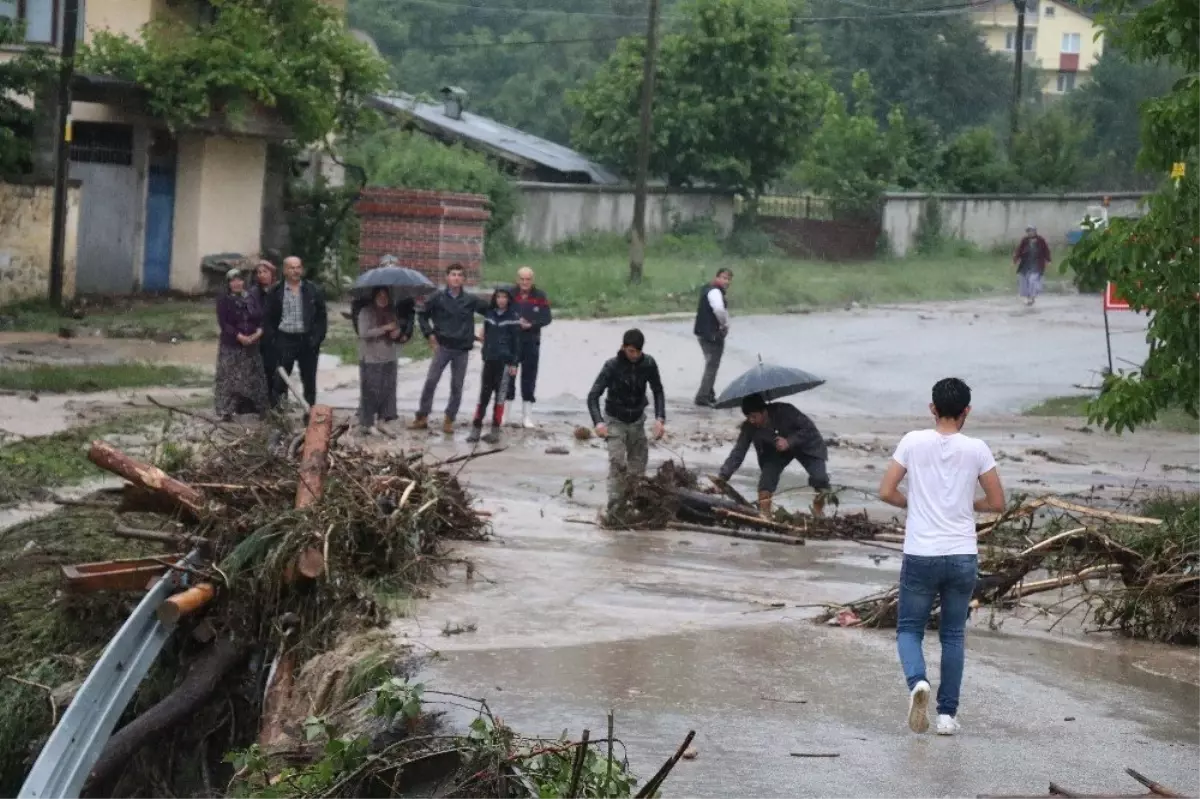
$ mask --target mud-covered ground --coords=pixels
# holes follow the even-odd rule
[[[969,642],[958,738],[915,737],[905,727],[906,694],[889,632],[817,627],[806,604],[853,599],[896,581],[898,555],[837,541],[792,547],[677,532],[609,532],[585,523],[603,503],[606,459],[599,442],[575,442],[570,431],[586,421],[583,399],[603,360],[614,353],[630,320],[558,321],[544,333],[537,431],[509,430],[506,451],[470,462],[462,471],[481,505],[494,513],[496,541],[464,548],[478,566],[472,582],[459,572],[394,626],[395,634],[439,651],[424,677],[444,689],[488,698],[504,719],[526,733],[556,735],[565,724],[598,732],[610,707],[643,775],[650,775],[690,729],[697,729],[697,760],[680,763],[666,787],[671,796],[931,796],[1045,792],[1050,779],[1079,791],[1138,793],[1140,789],[1121,773],[1126,765],[1188,793],[1200,790],[1200,696],[1196,650],[1114,640],[1109,634],[1087,634],[1075,619],[1047,632],[1048,622],[977,615]],[[758,360],[799,366],[826,378],[827,384],[794,400],[838,446],[831,447],[830,476],[843,490],[841,510],[892,515],[870,497],[900,435],[926,423],[929,386],[941,376],[960,375],[976,392],[968,432],[989,440],[1009,493],[1076,493],[1108,505],[1157,487],[1197,490],[1196,436],[1148,430],[1119,437],[1086,427],[1080,420],[1023,417],[1020,411],[1048,397],[1087,392],[1106,361],[1103,322],[1097,297],[1045,297],[1032,312],[1009,300],[862,308],[790,316],[736,317],[718,385]],[[691,407],[701,361],[688,318],[641,321],[668,391],[668,439],[651,449],[651,466],[673,456],[709,473],[720,464],[736,431],[737,414]],[[1144,321],[1128,313],[1111,316],[1116,368],[1137,364],[1145,354]],[[321,399],[349,413],[357,401],[357,369],[330,362],[321,369]],[[464,429],[456,436],[402,434],[397,440],[372,439],[370,446],[429,447],[439,455],[469,452]],[[47,414],[45,401],[0,397],[0,426],[14,432]],[[426,364],[401,367],[401,413],[412,414]],[[801,507],[811,500],[801,469],[786,472],[779,501]],[[472,361],[460,426],[474,406],[479,363]],[[752,456],[734,484],[751,492],[757,473]],[[87,411],[88,400],[62,400],[62,419]],[[446,637],[446,625],[475,625],[475,632]],[[930,640],[926,655],[936,678],[938,643]],[[838,753],[838,758],[794,758],[792,752]]]

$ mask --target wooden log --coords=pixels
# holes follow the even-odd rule
[[[719,515],[747,526],[776,530],[789,535],[801,536],[804,531],[797,527],[768,519],[749,515],[717,507],[714,512]]]
[[[168,565],[151,558],[141,558],[68,565],[61,566],[62,575],[67,585],[67,590],[73,593],[88,593],[107,590],[128,591],[140,591],[145,589],[147,582],[159,577],[169,569]]]
[[[192,486],[172,478],[159,468],[140,462],[100,439],[92,443],[88,453],[89,460],[99,467],[122,477],[135,485],[152,492],[167,496],[173,501],[194,514],[199,514],[205,503],[203,494]]]
[[[157,609],[157,615],[161,623],[168,626],[176,624],[180,618],[194,612],[212,600],[215,594],[215,588],[211,583],[201,582],[182,592],[174,595],[162,602]]]
[[[329,440],[332,432],[333,414],[332,409],[325,405],[317,405],[312,408],[302,450],[300,469],[300,478],[294,506],[299,509],[308,507],[322,494],[324,474],[327,468]]]
[[[264,699],[258,742],[260,746],[272,746],[286,738],[283,727],[285,709],[294,687],[294,673],[296,666],[296,656],[291,650],[278,655]]]
[[[746,540],[779,543],[789,545],[805,545],[805,540],[797,536],[775,534],[771,533],[752,532],[680,522],[671,522],[667,525],[669,529],[710,534],[735,538]]]
[[[174,546],[184,543],[191,543],[196,544],[209,542],[205,537],[185,534],[178,534],[165,531],[155,531],[129,527],[118,523],[113,530],[113,535],[123,538],[148,541],[159,542]]]
[[[1047,497],[1043,504],[1080,515],[1104,519],[1115,522],[1148,525],[1162,525],[1161,519],[1124,514],[1116,512],[1092,508],[1063,500],[1057,497]]]
[[[249,649],[225,638],[215,642],[192,666],[179,686],[159,702],[118,731],[110,738],[92,769],[83,790],[84,797],[106,794],[111,782],[121,774],[125,766],[146,744],[158,739],[179,724],[192,719],[197,711],[204,706],[225,676],[239,664]]]
[[[1126,768],[1125,773],[1146,787],[1153,794],[1160,797],[1166,797],[1169,799],[1181,799],[1183,795],[1155,781],[1148,778],[1131,768]]]

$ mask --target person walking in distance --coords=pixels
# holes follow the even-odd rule
[[[971,391],[959,378],[946,378],[933,385],[931,407],[935,427],[906,434],[899,443],[880,485],[881,500],[907,511],[898,603],[897,649],[909,691],[908,723],[913,732],[922,733],[930,727],[927,712],[930,690],[922,648],[924,633],[935,604],[940,604],[938,627],[941,646],[940,684],[938,689],[936,733],[951,736],[959,730],[957,715],[965,657],[965,629],[978,572],[978,552],[974,512],[1003,512],[1006,503],[993,456],[986,442],[961,434],[970,411]],[[899,483],[907,477],[908,496],[899,491]],[[983,488],[984,497],[976,499],[976,483]]]
[[[298,365],[303,388],[303,397],[310,407],[316,403],[316,378],[319,352],[327,331],[327,307],[322,291],[316,284],[304,279],[303,265],[299,257],[291,256],[283,260],[284,280],[270,290],[266,327],[274,333],[276,363],[290,376],[294,365]],[[279,398],[287,391],[283,380],[273,375],[273,404],[278,404]]]
[[[1045,239],[1038,234],[1035,226],[1029,225],[1026,229],[1024,238],[1020,241],[1013,255],[1013,263],[1017,267],[1019,290],[1019,295],[1023,298],[1027,306],[1033,306],[1037,297],[1041,292],[1044,273],[1047,266],[1051,261],[1050,249]]]
[[[552,322],[551,308],[547,295],[534,284],[535,272],[527,266],[518,269],[516,291],[512,302],[520,321],[520,359],[519,363],[522,410],[521,422],[525,428],[534,428],[533,411],[536,400],[536,386],[540,354],[541,330]],[[507,391],[507,401],[515,400],[516,381],[510,379]]]
[[[694,326],[694,332],[699,342],[705,361],[700,387],[695,398],[695,405],[712,408],[716,400],[714,386],[723,353],[725,340],[729,329],[729,317],[726,300],[726,294],[733,278],[732,270],[725,268],[717,270],[715,278],[700,291]]]
[[[468,441],[473,442],[480,440],[484,416],[489,402],[494,397],[491,431],[483,438],[490,443],[498,443],[505,409],[505,401],[509,386],[516,373],[520,352],[520,319],[511,304],[511,296],[507,288],[497,288],[493,294],[489,309],[485,315],[482,340],[482,369],[480,393]]]
[[[450,394],[445,410],[442,432],[452,435],[456,417],[461,404],[463,386],[470,352],[475,342],[474,315],[486,313],[490,303],[464,290],[465,270],[460,264],[452,264],[446,271],[446,289],[430,296],[417,315],[421,331],[434,349],[420,399],[417,414],[410,426],[414,430],[428,430],[428,417],[431,411],[435,392],[446,367],[451,367],[451,381]]]
[[[616,356],[606,361],[587,396],[587,404],[597,435],[607,443],[609,462],[608,485],[608,509],[610,513],[618,506],[625,493],[630,478],[644,475],[648,459],[648,443],[645,430],[646,389],[650,389],[653,396],[654,425],[653,432],[655,439],[661,439],[665,431],[665,397],[656,361],[643,351],[645,337],[639,329],[630,329],[624,333],[621,347]],[[606,395],[603,416],[600,407],[601,395]]]

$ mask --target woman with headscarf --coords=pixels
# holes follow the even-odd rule
[[[226,290],[217,301],[217,316],[220,329],[219,347],[214,390],[214,402],[216,413],[226,421],[246,407],[259,414],[265,413],[268,406],[267,386],[259,345],[264,333],[262,324],[263,314],[262,307],[254,297],[246,292],[245,280],[240,270],[232,269],[226,274]]]
[[[388,288],[380,287],[372,292],[370,302],[359,310],[355,321],[359,339],[360,393],[359,424],[363,433],[369,433],[378,419],[380,425],[397,419],[396,394],[398,344],[402,332]]]
[[[265,311],[267,304],[267,296],[278,280],[278,271],[275,265],[269,260],[263,259],[258,261],[254,275],[253,285],[249,289],[248,293],[258,304],[259,309],[263,312],[263,336],[259,343],[259,350],[262,360],[269,393],[269,388],[274,378],[276,363],[272,331],[267,324]]]

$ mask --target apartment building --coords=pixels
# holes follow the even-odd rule
[[[1054,0],[1028,0],[1026,8],[1024,42],[1017,43],[1017,10],[1012,0],[987,0],[972,11],[972,19],[982,30],[982,38],[990,50],[1012,56],[1019,45],[1023,50],[1024,64],[1037,69],[1041,75],[1040,85],[1043,95],[1065,95],[1087,82],[1090,71],[1103,53],[1103,34],[1091,18],[1074,6]]]

